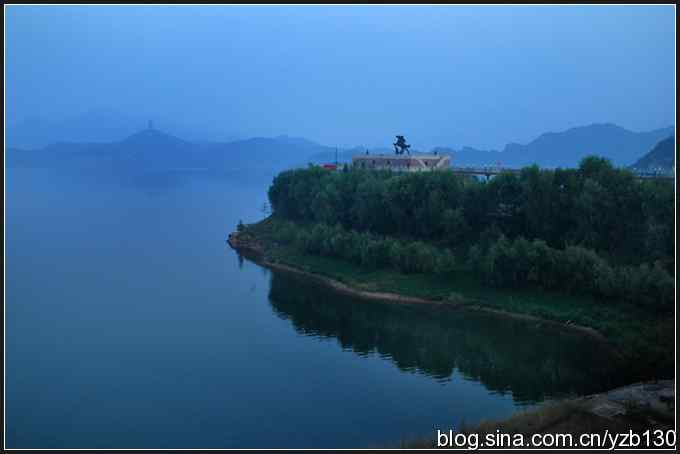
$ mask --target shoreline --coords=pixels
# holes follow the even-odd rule
[[[596,329],[571,323],[564,323],[532,315],[513,312],[481,306],[471,302],[475,300],[464,299],[458,302],[445,302],[387,292],[374,292],[358,289],[335,279],[288,265],[270,261],[265,258],[265,249],[257,240],[253,241],[240,239],[240,232],[231,232],[228,237],[227,242],[231,248],[257,264],[268,268],[304,276],[309,278],[320,284],[340,293],[361,299],[394,304],[427,305],[456,310],[473,310],[487,313],[502,317],[506,317],[545,324],[552,327],[585,335],[611,346],[616,351],[612,342]]]
[[[568,434],[579,437],[581,434],[602,433],[607,430],[611,433],[631,431],[640,435],[648,430],[671,430],[675,424],[675,379],[638,382],[598,393],[545,403],[531,410],[516,412],[507,418],[495,420],[484,420],[472,426],[462,425],[451,430],[468,435],[475,435],[483,441],[486,435],[501,432],[508,434],[521,434],[527,438],[535,434]],[[432,437],[425,436],[419,439],[402,439],[398,447],[410,449],[430,449],[439,447],[436,435]]]

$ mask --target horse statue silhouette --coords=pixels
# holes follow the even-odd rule
[[[410,149],[410,145],[406,143],[404,136],[400,135],[396,135],[397,141],[393,143],[395,151],[395,154],[400,155],[406,152],[410,155],[409,147]]]

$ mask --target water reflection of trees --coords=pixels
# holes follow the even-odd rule
[[[614,362],[606,348],[586,337],[538,325],[534,322],[513,319],[482,313],[441,308],[394,305],[352,299],[306,281],[297,275],[271,273],[270,301],[275,312],[281,317],[291,321],[296,331],[304,335],[337,338],[342,347],[363,356],[374,353],[390,359],[401,370],[419,372],[437,379],[447,379],[456,370],[466,378],[482,382],[489,390],[499,392],[512,391],[515,401],[530,403],[574,393],[583,394],[601,391],[623,383],[626,379],[615,373]]]

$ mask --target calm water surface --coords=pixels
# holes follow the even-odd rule
[[[486,418],[499,418],[547,399],[602,390],[612,385],[605,352],[585,338],[538,327],[534,324],[473,313],[354,301],[287,274],[275,273],[243,259],[225,245],[225,238],[240,218],[249,223],[262,217],[261,208],[266,199],[267,179],[159,177],[122,181],[92,177],[75,177],[44,169],[8,169],[6,187],[6,416],[8,448],[139,448],[362,447],[391,445],[405,437],[431,436],[437,428],[447,429]]]

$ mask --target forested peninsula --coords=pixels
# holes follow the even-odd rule
[[[231,243],[238,249],[256,249],[266,261],[332,279],[360,292],[385,292],[447,304],[480,307],[591,328],[611,340],[640,378],[673,375],[674,243],[674,190],[673,181],[636,179],[629,170],[616,168],[606,159],[591,156],[582,160],[578,168],[547,170],[532,166],[515,173],[501,174],[486,181],[442,171],[405,173],[346,168],[340,172],[317,167],[284,171],[275,177],[268,193],[273,214],[261,222],[247,225],[240,223]]]

